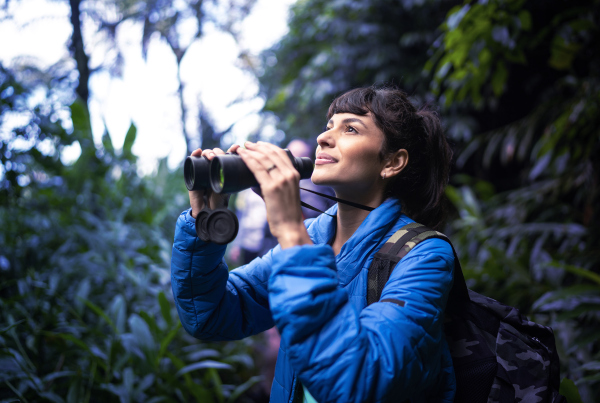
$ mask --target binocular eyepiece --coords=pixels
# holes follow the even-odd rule
[[[235,193],[253,187],[258,186],[258,182],[252,173],[245,164],[239,155],[235,154],[216,155],[211,161],[204,157],[187,156],[184,165],[184,177],[186,186],[188,190],[198,190],[210,188],[216,193]],[[300,173],[301,179],[310,179],[314,168],[313,162],[307,157],[298,158],[293,156],[290,151],[285,149],[296,170]]]
[[[235,193],[258,185],[257,180],[238,154],[234,154],[217,155],[210,161],[204,157],[188,156],[184,163],[184,180],[188,190],[198,190],[211,188],[216,193]],[[225,244],[231,242],[237,235],[239,224],[236,215],[226,208],[211,210],[205,205],[204,209],[199,213],[196,219],[196,232],[199,238],[205,241],[209,241],[219,244]],[[301,179],[307,179],[311,177],[314,167],[313,162],[308,158],[304,157],[300,158],[294,157],[290,151],[285,149],[295,168],[300,173]]]

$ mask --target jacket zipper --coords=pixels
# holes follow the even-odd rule
[[[293,378],[291,394],[289,401],[289,403],[302,403],[303,401],[303,391],[300,385],[301,385],[296,375],[294,373],[294,378]]]

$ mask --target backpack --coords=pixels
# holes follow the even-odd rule
[[[451,351],[457,386],[455,401],[461,403],[498,403],[513,402],[534,403],[567,402],[559,392],[559,361],[552,329],[532,322],[520,314],[519,310],[467,289],[461,266],[453,246],[445,235],[417,223],[411,223],[398,230],[375,255],[368,273],[367,305],[379,301],[384,287],[396,265],[413,247],[427,239],[436,238],[444,240],[451,245],[455,256],[454,283],[449,296],[444,323],[444,332]]]

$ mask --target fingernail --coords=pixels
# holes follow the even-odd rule
[[[216,154],[214,152],[210,152],[209,154],[210,156],[214,156]]]

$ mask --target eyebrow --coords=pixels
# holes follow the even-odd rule
[[[364,123],[360,119],[356,118],[346,118],[340,123],[343,124],[354,123],[358,123],[362,125],[365,129],[368,129]],[[328,123],[328,125],[331,124],[333,124],[333,119],[330,119]]]

